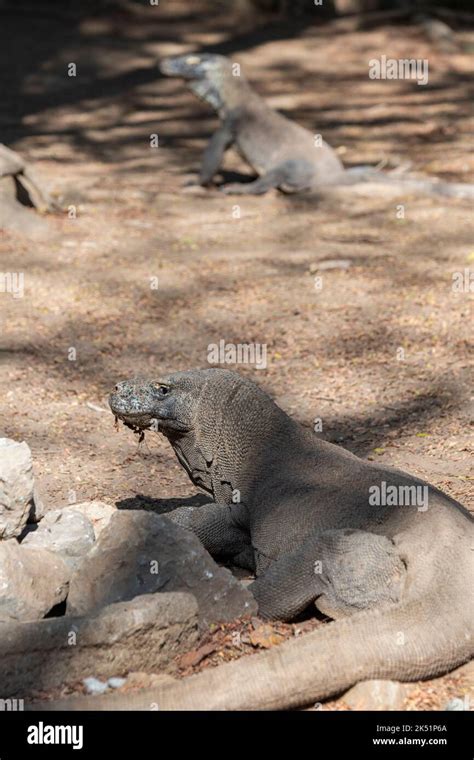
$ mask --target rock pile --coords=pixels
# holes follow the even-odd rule
[[[46,510],[35,487],[31,452],[27,444],[4,438],[0,440],[0,680],[3,698],[37,692],[57,685],[92,677],[111,678],[150,668],[171,669],[174,656],[194,645],[200,630],[215,623],[256,613],[256,604],[250,592],[227,570],[218,566],[194,536],[163,517],[148,511],[125,511],[97,500]]]

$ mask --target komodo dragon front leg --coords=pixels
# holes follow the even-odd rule
[[[213,134],[204,152],[199,178],[199,184],[203,186],[209,184],[220,167],[224,153],[230,147],[234,141],[234,136],[229,124],[225,123]]]
[[[198,507],[180,507],[164,515],[181,527],[193,532],[199,539],[207,551],[213,556],[231,559],[234,564],[255,572],[255,560],[249,534],[241,524],[241,516],[234,507],[213,503],[209,503]]]

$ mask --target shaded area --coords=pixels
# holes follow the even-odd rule
[[[56,4],[40,3],[36,15],[27,2],[29,24],[24,24],[21,8],[4,8],[0,37],[0,64],[5,73],[2,96],[5,110],[0,118],[3,138],[7,143],[22,140],[33,134],[38,138],[53,136],[76,149],[88,151],[93,158],[115,162],[126,159],[132,145],[145,140],[158,128],[163,131],[167,146],[180,153],[187,136],[165,126],[168,121],[174,122],[180,112],[166,101],[169,94],[175,93],[180,103],[193,103],[180,117],[184,120],[193,119],[192,140],[205,139],[211,132],[205,121],[212,116],[184,93],[181,83],[164,84],[156,63],[170,45],[185,44],[188,48],[236,57],[265,45],[292,40],[307,41],[308,19],[259,23],[251,20],[242,24],[244,31],[236,33],[232,15],[216,15],[206,2],[197,2],[195,12],[189,12],[189,4],[179,2],[169,9],[166,5],[143,9],[136,15],[125,5],[63,4],[58,12]],[[346,135],[352,126],[364,126],[367,141],[373,139],[370,129],[410,122],[423,124],[424,117],[407,113],[370,116],[367,102],[350,108],[362,109],[360,120],[339,114],[335,103],[328,107],[318,102],[310,107],[300,106],[280,110],[310,128],[315,119],[333,144],[338,145],[342,121]],[[297,89],[313,88],[314,69],[298,63],[279,60],[267,67],[275,73],[265,87],[259,81],[259,69],[247,73],[263,95],[293,93]],[[469,104],[472,99],[472,84],[469,74],[451,71],[419,92],[426,106],[438,102],[429,98],[437,93],[454,102]],[[334,91],[342,85],[367,82],[367,73],[331,66],[317,66],[317,92]],[[311,34],[317,45],[323,43],[331,33],[344,44],[345,28],[328,24],[319,10],[311,16]],[[64,125],[62,117],[52,119],[52,109],[61,112],[70,107],[82,108],[85,126]],[[119,136],[125,118],[137,111],[151,114],[149,120],[141,122],[130,136]],[[221,36],[219,41],[199,45],[193,32],[195,25]],[[100,134],[87,114],[98,109],[102,112]],[[202,133],[195,129],[196,121],[204,122]],[[400,83],[402,93],[410,88],[410,83]],[[158,107],[161,113],[159,122],[153,114]],[[75,76],[70,76],[70,65],[76,66]],[[381,103],[377,93],[372,102]],[[386,136],[398,137],[396,130]],[[17,54],[18,48],[24,52],[20,58]],[[109,132],[104,140],[103,128]]]
[[[134,510],[149,510],[160,514],[164,514],[180,507],[197,507],[209,502],[209,498],[202,494],[197,494],[191,497],[171,499],[163,499],[155,498],[141,494],[137,494],[136,497],[121,500],[115,503],[119,509]]]

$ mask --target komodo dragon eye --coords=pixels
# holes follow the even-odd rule
[[[161,384],[157,384],[154,386],[160,395],[164,395],[169,394],[170,390],[169,386],[163,385]]]

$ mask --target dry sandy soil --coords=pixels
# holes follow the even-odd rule
[[[348,165],[383,162],[392,167],[411,163],[411,170],[457,181],[472,181],[473,160],[469,143],[470,118],[469,57],[474,38],[466,28],[455,32],[456,51],[445,54],[416,26],[383,26],[356,34],[334,25],[267,25],[255,31],[192,4],[173,1],[150,11],[146,19],[121,11],[83,18],[52,12],[26,19],[12,11],[2,20],[0,62],[9,82],[1,118],[3,141],[32,161],[48,187],[77,209],[77,218],[61,215],[49,217],[50,235],[34,242],[16,234],[0,233],[1,271],[25,272],[25,295],[20,300],[1,292],[1,435],[28,442],[33,452],[37,478],[48,507],[96,498],[124,506],[168,510],[171,498],[184,499],[196,493],[165,442],[151,433],[140,446],[129,430],[115,432],[106,397],[116,381],[137,373],[158,376],[163,371],[207,366],[208,345],[217,341],[266,344],[269,364],[264,371],[248,365],[236,368],[262,384],[288,413],[310,427],[320,418],[323,436],[365,457],[387,462],[420,475],[473,508],[469,419],[472,292],[453,292],[453,274],[472,266],[472,210],[468,202],[374,192],[363,195],[351,191],[323,199],[296,199],[273,192],[263,197],[226,197],[218,191],[185,186],[197,169],[204,145],[217,119],[175,80],[161,78],[155,64],[160,57],[190,50],[221,51],[242,64],[249,78],[272,105],[326,138]],[[368,60],[381,55],[429,59],[430,84],[368,79]],[[251,170],[231,151],[226,158],[225,179]],[[349,269],[320,269],[321,261],[349,259]],[[150,135],[159,135],[159,148],[150,148]],[[77,76],[68,77],[69,63],[76,63]],[[315,276],[322,276],[322,289],[316,289]]]

